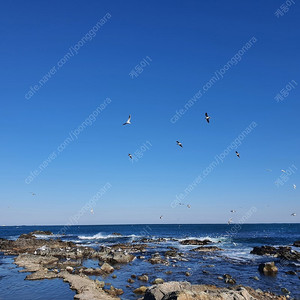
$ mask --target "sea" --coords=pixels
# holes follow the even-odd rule
[[[217,277],[229,274],[240,284],[282,295],[282,288],[286,288],[290,293],[291,298],[300,299],[300,262],[293,262],[283,263],[277,258],[249,254],[253,247],[265,245],[276,246],[291,246],[295,251],[300,249],[292,246],[296,240],[300,240],[300,224],[181,224],[163,225],[144,224],[140,225],[106,225],[74,226],[68,227],[65,235],[60,235],[64,226],[6,226],[0,227],[0,238],[17,239],[19,235],[37,230],[50,231],[55,235],[50,237],[74,242],[79,245],[97,248],[104,245],[108,246],[117,243],[141,242],[142,238],[165,238],[166,242],[156,243],[150,243],[147,251],[144,255],[146,259],[136,259],[131,264],[122,265],[110,275],[104,278],[100,276],[91,276],[92,279],[97,279],[111,284],[115,287],[123,289],[124,294],[119,297],[124,300],[137,299],[141,297],[134,294],[133,290],[142,285],[150,285],[155,278],[161,278],[165,281],[188,281],[193,284],[211,284],[222,287],[228,285]],[[54,300],[70,300],[74,298],[75,292],[70,289],[68,284],[59,279],[31,281],[23,279],[30,273],[18,272],[23,269],[18,267],[13,263],[14,256],[5,256],[0,251],[0,300]],[[216,243],[218,243],[214,245],[225,250],[207,255],[189,251],[198,246],[182,245],[179,242],[185,239],[209,239]],[[178,251],[184,253],[187,261],[171,261],[169,266],[159,264],[151,265],[147,260],[153,254],[157,252],[163,257],[169,247],[177,247]],[[258,264],[274,260],[279,270],[277,275],[273,277],[263,275],[258,272]],[[132,274],[138,275],[147,274],[150,281],[146,284],[137,280],[127,288],[128,280]],[[85,260],[84,267],[99,267],[97,260]],[[296,271],[297,275],[286,274],[287,271]],[[44,239],[49,238],[41,235],[36,237]],[[166,275],[165,271],[173,271]],[[121,236],[112,234],[118,232]],[[185,276],[187,271],[191,276]],[[111,278],[114,273],[117,278]],[[260,280],[254,280],[255,275]]]

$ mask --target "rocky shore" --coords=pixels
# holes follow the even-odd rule
[[[16,256],[14,260],[16,265],[23,268],[20,272],[30,272],[25,279],[30,280],[37,280],[59,278],[68,283],[71,289],[76,291],[75,299],[87,300],[100,299],[122,299],[123,290],[110,285],[108,289],[104,281],[94,280],[88,276],[107,276],[123,266],[130,263],[137,259],[144,259],[147,251],[149,240],[144,240],[142,244],[133,243],[121,244],[116,244],[109,246],[101,246],[96,250],[90,247],[79,246],[72,242],[63,241],[56,238],[52,238],[53,234],[49,232],[36,231],[31,233],[22,235],[16,240],[0,239],[0,251],[7,255]],[[142,282],[148,282],[148,276],[146,274],[139,276],[133,275],[128,279],[128,283],[132,283],[138,279],[142,285],[134,290],[134,294],[141,295],[140,299],[151,300],[158,300],[221,299],[234,299],[238,300],[247,299],[257,300],[264,299],[287,299],[288,297],[275,295],[250,288],[237,285],[235,281],[228,273],[219,279],[230,285],[225,288],[219,288],[213,285],[192,285],[187,282],[165,282],[161,278],[157,278],[152,282],[153,286],[144,286]],[[188,261],[184,254],[179,252],[177,248],[169,247],[162,257],[157,251],[148,259],[144,261],[154,265],[158,264],[168,266],[173,262],[180,261]],[[278,248],[265,246],[253,248],[252,254],[269,255],[293,260],[299,260],[299,253],[290,249],[290,247]],[[203,256],[222,249],[210,244],[214,244],[209,240],[183,240],[179,244],[199,246],[193,249],[191,253],[203,252]],[[261,272],[268,276],[270,272],[277,273],[275,265],[259,266]],[[89,259],[98,260],[99,268],[86,268],[83,263]],[[39,235],[47,235],[48,239],[38,239]],[[163,238],[154,242],[161,243]],[[191,275],[186,271],[186,276]]]

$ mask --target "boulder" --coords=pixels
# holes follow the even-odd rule
[[[269,262],[265,263],[261,263],[258,268],[259,271],[265,275],[269,276],[273,276],[277,274],[278,272],[278,268],[276,267],[274,262]]]
[[[148,276],[146,274],[142,274],[144,275],[138,276],[138,280],[146,282],[149,280]]]
[[[135,294],[145,294],[148,288],[146,286],[142,286],[138,288],[133,291]]]
[[[101,265],[101,270],[106,273],[112,273],[114,270],[114,268],[110,265],[107,263],[103,263],[102,267]]]
[[[164,282],[164,280],[160,278],[156,278],[152,283],[153,284],[163,284]]]

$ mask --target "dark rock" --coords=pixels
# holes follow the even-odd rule
[[[294,250],[291,249],[291,247],[277,247],[267,246],[264,246],[260,247],[254,247],[252,251],[250,252],[251,254],[262,255],[266,255],[280,258],[285,260],[294,261],[300,261],[300,252],[298,252]]]
[[[146,282],[149,280],[148,276],[146,274],[142,274],[144,275],[138,276],[138,280]]]
[[[187,239],[187,240],[180,241],[180,244],[183,245],[205,245],[212,244],[212,241],[207,239],[203,240],[191,239],[192,240]]]
[[[292,275],[296,275],[298,274],[294,271],[288,271],[284,273],[287,273],[285,274]]]
[[[295,241],[293,245],[293,246],[298,247],[300,247],[300,240],[296,241]]]
[[[189,251],[198,252],[209,252],[218,251],[222,251],[224,250],[215,246],[201,246],[199,247],[198,247],[194,249],[193,249]]]

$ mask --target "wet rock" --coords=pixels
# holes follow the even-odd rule
[[[269,276],[273,276],[277,274],[278,270],[278,268],[276,267],[274,262],[270,262],[266,263],[261,263],[259,266],[258,270],[265,275]]]
[[[46,231],[36,230],[37,231],[33,231],[33,232],[29,234],[36,235],[52,235],[54,234],[50,231]]]
[[[257,281],[261,280],[256,276],[252,277],[249,278]]]
[[[160,264],[169,265],[169,264],[168,260],[163,259],[160,255],[159,253],[154,253],[156,254],[152,254],[151,258],[147,261],[150,262],[152,264]]]
[[[185,276],[189,277],[190,276],[192,275],[188,272],[185,272]]]
[[[122,234],[115,232],[111,234],[117,236],[122,236]]]
[[[118,264],[118,263],[122,264],[126,264],[131,262],[132,261],[136,258],[135,256],[128,253],[120,248],[119,247],[120,251],[116,250],[103,249],[103,250],[97,253],[97,256],[99,260],[109,263],[114,264]]]
[[[110,265],[108,263],[104,263],[101,267],[101,270],[106,273],[112,273],[114,270],[114,268]]]
[[[93,269],[95,268],[85,268],[87,269],[83,269],[82,272],[84,274],[89,276],[96,275],[101,275],[106,271],[104,271],[99,268]]]
[[[214,243],[211,240],[207,239],[203,240],[193,239],[187,239],[179,242],[181,243],[179,244],[184,245],[206,245]]]
[[[298,247],[300,247],[300,240],[296,241],[293,243],[293,246]]]
[[[206,246],[201,246],[199,247],[198,247],[194,249],[193,249],[189,251],[198,252],[211,252],[218,251],[222,251],[224,250],[215,246],[211,246],[205,247]]]
[[[285,288],[281,288],[281,290],[284,294],[288,294],[291,292],[289,291]]]
[[[164,255],[164,256],[175,257],[179,254],[178,253],[176,250],[169,250],[165,252]]]
[[[123,294],[125,292],[121,289],[118,289],[114,287],[111,285],[110,288],[111,289],[107,291],[106,289],[106,291],[108,294],[114,297],[118,296]]]
[[[114,279],[118,277],[114,274],[115,275],[112,275],[113,280]]]
[[[142,274],[144,275],[138,276],[138,280],[146,282],[149,280],[148,276],[146,274]]]
[[[142,286],[138,288],[133,291],[135,294],[145,294],[147,290],[147,287],[146,286]]]
[[[165,274],[170,275],[174,272],[171,271],[166,271]]]
[[[223,277],[219,276],[217,278],[218,280],[222,280],[223,282]]]
[[[233,277],[229,274],[224,274],[223,277],[225,283],[232,284],[236,284],[236,280],[232,278]]]
[[[164,280],[160,278],[156,278],[152,283],[153,284],[163,284],[164,282]]]
[[[130,283],[134,283],[136,281],[134,280],[131,278],[130,277],[127,281]]]
[[[251,254],[260,255],[266,255],[276,257],[287,260],[292,261],[300,261],[300,252],[296,251],[291,249],[291,247],[278,247],[266,246],[262,246],[260,247],[254,247],[252,251],[250,252]]]
[[[132,273],[131,278],[135,279],[137,277],[134,273],[133,275]]]
[[[286,274],[291,275],[296,275],[298,274],[294,271],[290,270],[290,271],[285,272]]]

